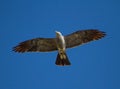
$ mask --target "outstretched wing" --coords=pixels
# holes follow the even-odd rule
[[[88,30],[84,30],[78,31],[64,37],[65,39],[66,44],[66,48],[69,48],[74,47],[80,45],[84,43],[90,42],[91,41],[100,39],[105,36],[105,33],[96,29],[90,29]]]
[[[37,38],[35,39],[29,40],[22,42],[17,46],[13,48],[13,51],[18,52],[22,52],[20,53],[27,52],[47,52],[57,50],[56,41],[55,43],[55,38]]]

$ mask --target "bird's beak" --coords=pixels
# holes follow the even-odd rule
[[[60,35],[62,34],[58,31],[54,31],[56,32],[56,35]]]
[[[61,33],[59,31],[55,31],[57,36],[58,35]]]
[[[54,32],[58,33],[60,32],[56,31]]]

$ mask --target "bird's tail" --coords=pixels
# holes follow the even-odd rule
[[[57,58],[55,64],[58,65],[63,66],[72,64],[69,62],[69,60],[66,53],[65,52],[63,53],[58,53]]]

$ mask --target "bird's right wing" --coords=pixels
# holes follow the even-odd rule
[[[105,36],[105,33],[100,31],[96,29],[91,29],[87,30],[81,30],[68,35],[64,37],[65,39],[66,44],[66,48],[69,48],[74,47],[80,45],[84,43],[90,42],[91,41],[100,39]]]
[[[53,51],[57,50],[56,41],[55,40],[57,39],[53,38],[35,38],[37,39],[33,39],[22,42],[17,46],[13,48],[13,51],[18,52],[22,52],[20,53],[27,52],[46,52]]]

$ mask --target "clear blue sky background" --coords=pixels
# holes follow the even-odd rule
[[[0,3],[0,44],[1,42],[0,49],[0,89],[120,89],[120,30],[120,0],[1,0]],[[99,29],[107,33],[106,37],[98,41],[91,42],[88,44],[83,45],[66,51],[72,64],[71,66],[60,67],[55,65],[55,63],[57,52],[45,53],[26,53],[22,54],[13,52],[12,47],[16,46],[20,42],[33,38],[40,37],[55,37],[55,30],[59,31],[66,35],[75,31],[85,29],[91,29],[89,28]]]

